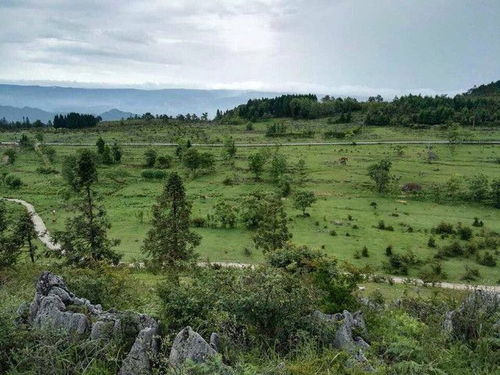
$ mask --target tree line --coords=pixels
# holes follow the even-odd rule
[[[229,124],[247,120],[253,122],[273,118],[313,119],[339,117],[340,122],[352,122],[352,113],[359,112],[365,125],[371,125],[384,126],[388,125],[397,126],[434,125],[453,123],[459,123],[466,126],[489,125],[500,125],[500,108],[497,97],[500,92],[500,81],[488,85],[484,85],[470,90],[466,93],[457,95],[451,98],[445,95],[428,96],[416,95],[411,94],[395,98],[391,101],[387,101],[380,95],[369,97],[367,101],[362,102],[350,97],[344,98],[336,98],[328,95],[319,100],[317,96],[312,94],[304,95],[284,95],[272,98],[253,99],[244,104],[224,112],[218,110],[215,120]],[[333,120],[328,123],[336,123],[339,121]]]

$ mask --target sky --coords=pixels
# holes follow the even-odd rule
[[[475,85],[500,79],[500,0],[77,0],[0,0],[0,82],[88,87],[188,88],[310,92],[343,95],[399,95],[410,92],[428,94],[454,93],[461,92]]]

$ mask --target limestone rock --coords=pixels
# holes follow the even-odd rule
[[[193,331],[191,327],[188,326],[178,333],[173,343],[169,357],[170,363],[173,367],[177,367],[183,364],[188,359],[196,363],[202,363],[217,354],[216,350],[201,337],[197,332]]]
[[[337,325],[337,327],[333,341],[333,345],[337,348],[347,351],[353,355],[353,358],[359,362],[363,362],[366,369],[372,369],[363,353],[363,350],[369,348],[371,346],[361,337],[355,333],[366,334],[366,325],[361,311],[359,311],[352,314],[345,309],[343,313],[329,314],[325,314],[319,311],[314,311],[311,317],[320,321]]]
[[[158,353],[158,345],[157,338],[159,331],[159,326],[156,320],[146,315],[132,312],[104,311],[99,304],[94,305],[89,300],[75,296],[67,287],[62,278],[49,272],[43,272],[36,285],[36,292],[32,303],[28,305],[24,304],[18,308],[19,322],[29,324],[35,328],[39,328],[59,330],[83,339],[101,340],[105,342],[115,338],[120,340],[125,331],[128,335],[133,334],[133,344],[128,354],[125,358],[119,373],[123,375],[150,374],[152,369],[151,357]]]

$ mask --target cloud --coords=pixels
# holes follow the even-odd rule
[[[407,2],[396,0],[228,0],[78,0],[2,0],[0,4],[0,80],[20,80],[83,82],[108,85],[218,87],[269,89],[275,91],[308,91],[365,95],[377,92],[390,96],[416,89],[428,93],[452,92],[479,83],[499,78],[500,46],[493,37],[500,34],[500,27],[495,16],[500,10],[500,3],[495,0],[450,0]]]

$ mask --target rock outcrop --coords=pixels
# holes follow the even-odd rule
[[[447,313],[443,322],[443,328],[449,333],[457,337],[465,338],[469,338],[479,331],[480,327],[489,321],[492,325],[493,329],[497,330],[497,334],[500,339],[500,320],[494,321],[490,320],[497,318],[500,313],[500,293],[481,290],[474,290],[463,302],[458,308]]]
[[[218,343],[218,338],[216,334],[212,334],[211,339],[211,344],[207,343],[197,332],[193,331],[191,327],[188,326],[180,331],[174,340],[171,350],[169,360],[171,366],[176,367],[180,367],[187,359],[195,363],[202,363],[215,356],[217,352],[214,346],[217,347]]]
[[[156,320],[146,315],[131,312],[109,311],[103,311],[101,304],[93,305],[89,300],[75,296],[67,287],[62,278],[50,272],[43,272],[37,283],[35,296],[30,305],[22,304],[18,310],[19,317],[18,321],[39,329],[41,328],[59,330],[79,339],[101,340],[105,342],[114,339],[131,340],[132,344],[130,351],[123,361],[119,374],[126,375],[147,374],[151,373],[151,355],[155,355],[158,351],[158,344],[157,339],[159,326]]]
[[[371,346],[361,337],[362,334],[366,334],[366,325],[361,311],[359,311],[352,314],[345,309],[343,313],[329,314],[325,314],[319,311],[314,311],[312,315],[314,320],[329,324],[333,324],[336,326],[334,338],[332,343],[334,347],[344,350],[352,354],[354,359],[364,365],[366,371],[373,371],[373,368],[369,365],[368,361],[363,352],[363,351]]]

